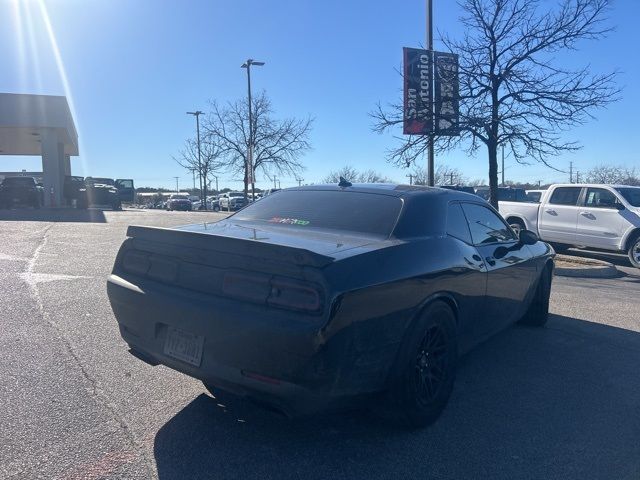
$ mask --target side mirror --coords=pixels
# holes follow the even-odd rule
[[[533,245],[539,241],[539,239],[538,235],[534,232],[527,230],[524,229],[519,232],[519,240],[521,244],[526,245]]]
[[[501,259],[505,257],[509,252],[509,248],[503,246],[499,246],[495,251],[493,255],[495,259]]]

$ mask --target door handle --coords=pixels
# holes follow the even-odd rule
[[[489,257],[486,257],[486,262],[491,266],[495,266],[496,262],[495,258],[491,256],[487,256]]]
[[[556,211],[551,209],[547,209],[546,212],[547,213],[551,215],[557,216],[557,212]]]
[[[590,218],[593,218],[594,216],[591,212],[585,211],[581,212],[580,211],[580,215]]]

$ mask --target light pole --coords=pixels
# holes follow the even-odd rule
[[[201,205],[205,203],[205,210],[206,208],[206,199],[207,198],[203,199],[203,181],[202,177],[201,154],[200,136],[199,121],[199,116],[204,113],[200,110],[193,112],[186,112],[187,114],[195,116],[196,120],[197,134],[198,163],[198,169],[200,188],[200,193]]]
[[[252,113],[251,81],[250,72],[252,65],[257,66],[264,66],[265,62],[256,61],[253,59],[247,59],[247,61],[241,65],[241,68],[245,68],[247,72],[248,102],[249,130],[249,142],[246,162],[245,163],[246,178],[245,197],[245,202],[246,200],[249,180],[251,182],[252,188],[252,194],[255,198],[255,182],[253,168],[253,161],[254,133]]]
[[[174,177],[176,181],[176,194],[180,193],[179,192],[179,177],[177,176]]]
[[[429,63],[430,66],[429,71],[430,87],[432,91],[429,95],[433,98],[433,56],[433,11],[432,0],[427,0],[427,49],[432,57]],[[433,132],[429,134],[428,149],[428,186],[435,186],[435,166],[434,143],[435,137]],[[433,114],[433,104],[432,106],[432,121],[435,122],[435,117]]]

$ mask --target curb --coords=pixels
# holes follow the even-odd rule
[[[568,277],[581,278],[614,278],[620,275],[614,264],[604,261],[566,255],[556,255],[556,259],[566,264],[567,263],[575,264],[575,266],[555,266],[554,271],[555,275]]]

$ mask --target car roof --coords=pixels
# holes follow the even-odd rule
[[[402,198],[425,197],[437,197],[449,200],[470,200],[483,202],[485,201],[476,195],[461,191],[434,187],[415,185],[384,183],[379,183],[363,184],[355,183],[348,187],[341,187],[336,184],[325,184],[288,188],[285,190],[306,191],[348,191],[366,193],[379,194]]]

